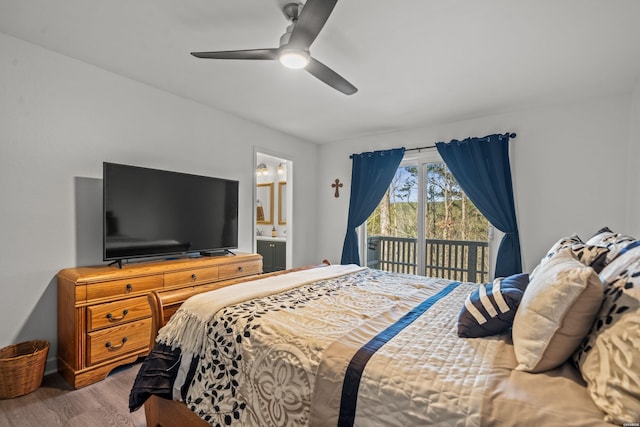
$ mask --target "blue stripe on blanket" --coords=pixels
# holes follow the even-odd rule
[[[399,320],[377,335],[357,351],[350,362],[345,374],[341,398],[341,403],[338,424],[339,427],[353,426],[355,419],[356,405],[359,386],[362,374],[369,360],[383,345],[394,337],[432,307],[436,303],[456,288],[461,282],[453,282],[436,294],[425,300],[406,314]]]

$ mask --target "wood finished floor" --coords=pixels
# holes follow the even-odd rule
[[[128,404],[129,391],[141,364],[137,363],[113,371],[105,380],[75,391],[58,373],[45,376],[42,386],[32,393],[13,399],[0,400],[0,427],[52,427],[56,426],[73,427],[94,427],[115,426],[146,427],[143,407],[133,413],[129,413]]]

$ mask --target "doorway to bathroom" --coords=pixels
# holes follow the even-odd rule
[[[256,151],[255,156],[255,176],[254,243],[254,251],[263,255],[263,269],[264,273],[292,268],[292,241],[291,237],[292,223],[292,176],[293,162],[278,154]]]

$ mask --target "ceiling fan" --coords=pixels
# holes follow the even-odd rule
[[[356,93],[358,89],[334,71],[319,61],[310,56],[309,48],[320,32],[338,0],[307,0],[305,4],[297,3],[288,3],[283,8],[283,13],[291,22],[280,39],[280,44],[278,48],[257,49],[191,53],[194,57],[210,59],[275,60],[279,60],[282,64],[290,68],[303,68],[311,74],[328,85],[343,93],[350,95]]]

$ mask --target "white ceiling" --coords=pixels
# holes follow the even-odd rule
[[[310,141],[323,143],[414,127],[460,120],[533,106],[630,91],[640,75],[640,0],[340,0],[310,51],[312,55],[354,84],[360,91],[350,97],[334,90],[302,70],[287,70],[275,61],[244,61],[196,59],[188,52],[276,47],[288,24],[280,8],[287,0],[0,0],[0,31],[116,73]]]

